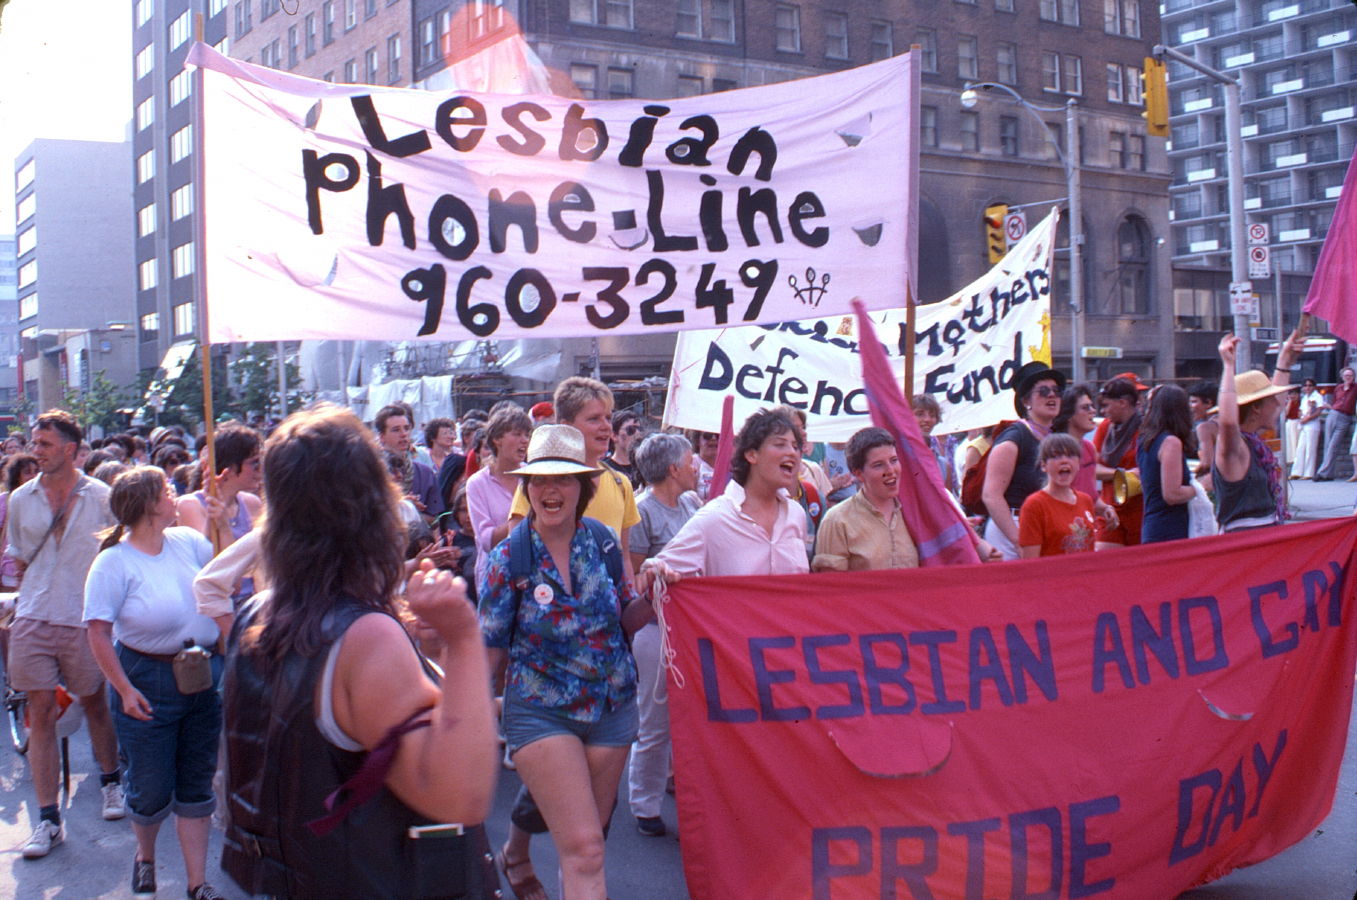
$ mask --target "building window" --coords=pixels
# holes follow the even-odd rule
[[[1107,88],[1107,101],[1113,103],[1124,103],[1124,74],[1122,65],[1109,62],[1106,66]]]
[[[365,0],[364,9],[364,15],[365,19],[370,19],[376,15],[378,6],[376,0]]]
[[[1136,38],[1140,37],[1139,0],[1104,0],[1104,28],[1107,33]]]
[[[1079,0],[1040,0],[1039,6],[1041,19],[1076,26],[1080,24],[1079,15]],[[1128,2],[1137,2],[1137,0],[1128,0]]]
[[[334,42],[335,38],[335,17],[334,0],[327,0],[322,5],[323,46],[327,46]]]
[[[186,277],[194,272],[194,243],[190,241],[172,248],[171,273],[172,278]]]
[[[317,36],[315,14],[310,13],[306,15],[304,22],[305,46],[305,55],[308,59],[315,54],[317,47]]]
[[[437,37],[437,46],[445,59],[449,57],[452,51],[451,32],[451,13],[448,9],[435,14]]]
[[[31,251],[36,247],[37,239],[37,230],[35,225],[20,233],[16,241],[16,256],[22,256]]]
[[[702,0],[678,0],[677,7],[676,36],[698,38],[703,37],[702,24]]]
[[[18,269],[18,287],[21,289],[35,282],[37,278],[38,269],[36,259],[20,266]]]
[[[608,82],[608,99],[623,99],[635,97],[634,84],[634,71],[630,69],[616,68],[609,67],[607,74]]]
[[[158,339],[159,323],[158,313],[153,312],[144,315],[140,317],[140,321],[141,341],[147,341]]]
[[[230,56],[230,36],[223,36],[221,40],[212,45],[214,50],[224,56]]]
[[[1016,44],[1005,42],[1000,42],[996,45],[997,79],[1001,84],[1016,85],[1018,81],[1017,50]]]
[[[825,55],[827,59],[845,60],[849,58],[848,16],[844,13],[834,12],[826,12],[825,17]]]
[[[143,130],[152,124],[154,120],[154,97],[149,97],[137,105],[136,114],[137,130]]]
[[[376,47],[372,47],[367,50],[365,54],[365,79],[368,84],[378,84],[379,68],[379,57]]]
[[[189,36],[189,14],[186,10],[172,22],[169,28],[169,50],[173,51],[186,42]]]
[[[228,0],[210,0],[208,13],[209,17],[215,16],[224,11],[228,4]]]
[[[1109,165],[1114,168],[1126,168],[1126,133],[1111,130],[1109,134]]]
[[[344,31],[348,32],[357,26],[357,0],[344,0]]]
[[[175,337],[190,335],[194,333],[196,325],[196,320],[194,312],[194,304],[190,301],[175,305],[172,310]]]
[[[1118,258],[1117,308],[1109,311],[1115,314],[1146,314],[1150,312],[1149,277],[1148,279],[1150,245],[1149,230],[1144,220],[1136,216],[1128,216],[1120,225],[1117,232]]]
[[[1015,157],[1020,155],[1019,142],[1019,123],[1016,117],[1002,115],[999,119],[999,140],[1001,153],[1006,156]]]
[[[153,256],[153,258],[140,262],[138,269],[138,281],[140,290],[149,290],[155,288],[157,284],[157,269],[156,260]]]
[[[1080,57],[1049,52],[1042,52],[1042,82],[1043,90],[1051,92],[1079,95],[1083,93],[1082,76],[1082,61]]]
[[[704,80],[702,76],[683,75],[678,75],[675,97],[688,97],[697,96],[703,94],[705,89]]]
[[[387,42],[388,72],[388,84],[397,84],[400,80],[401,44],[401,37],[398,33],[388,37]]]
[[[138,237],[144,237],[155,232],[156,225],[156,204],[153,202],[141,208],[138,212]]]
[[[271,68],[278,69],[282,69],[282,58],[281,39],[275,39],[261,47],[260,58],[261,64]]]
[[[150,73],[154,67],[154,45],[152,44],[147,46],[138,52],[135,59],[135,79],[139,79]]]
[[[937,37],[935,29],[919,29],[916,33],[914,42],[918,44],[920,56],[919,64],[921,72],[937,73],[938,69],[937,48]]]
[[[975,112],[963,111],[960,115],[960,125],[961,147],[962,151],[979,151],[979,114]]]
[[[191,182],[173,191],[171,195],[171,221],[182,219],[193,211],[193,188]]]
[[[470,34],[473,39],[490,33],[502,27],[504,22],[503,0],[472,0],[471,5]]]
[[[171,138],[171,163],[177,162],[187,157],[192,151],[192,126],[188,125],[174,132]]]
[[[735,42],[735,15],[734,0],[711,0],[711,15],[709,19],[709,28],[708,37],[712,40],[730,43]]]
[[[288,39],[288,60],[287,65],[288,69],[293,69],[298,65],[300,49],[298,28],[294,25],[289,27],[287,35]]]
[[[36,162],[31,158],[22,165],[16,173],[15,180],[15,188],[16,192],[21,191],[34,181]]]
[[[995,0],[995,11],[1014,12],[1014,5],[1013,0]]]
[[[1042,52],[1042,87],[1045,92],[1061,92],[1061,70],[1059,54],[1050,52]]]
[[[932,106],[921,106],[920,111],[920,137],[922,146],[936,148],[938,144],[937,113],[937,108]]]
[[[136,26],[139,27],[147,23],[152,18],[154,11],[154,0],[138,0],[136,7]]]
[[[598,71],[596,66],[585,64],[571,64],[570,69],[570,77],[581,98],[586,99],[597,99]]]
[[[777,50],[788,52],[801,52],[800,14],[800,7],[786,4],[778,4],[775,8],[775,46]]]
[[[1129,134],[1127,145],[1127,160],[1125,168],[1135,171],[1145,171],[1145,136],[1138,134]]]
[[[344,83],[349,84],[358,84],[358,65],[356,59],[349,59],[344,64]]]
[[[870,24],[870,36],[869,51],[871,60],[875,61],[887,59],[894,55],[893,42],[893,28],[891,22],[873,21]]]
[[[958,37],[958,76],[964,79],[973,79],[978,77],[978,46],[977,37],[964,35]]]
[[[279,0],[260,0],[260,16],[261,22],[267,19],[279,10]]]
[[[37,315],[39,309],[38,294],[36,291],[20,299],[19,306],[19,319],[23,320],[31,318]]]
[[[169,85],[169,102],[171,106],[178,105],[191,95],[192,87],[192,72],[185,70],[172,78]]]
[[[420,21],[417,27],[417,38],[419,42],[418,53],[418,65],[429,65],[438,59],[437,47],[435,41],[435,24],[432,16]]]
[[[633,0],[570,0],[569,13],[570,21],[585,24],[601,25],[614,28],[633,29]]]
[[[1062,57],[1063,67],[1063,86],[1065,94],[1079,95],[1083,94],[1082,79],[1082,60],[1079,56],[1066,55]]]
[[[36,213],[36,193],[31,193],[18,201],[16,208],[16,224],[21,223],[30,218]]]
[[[327,83],[334,83],[335,79],[335,72],[331,70],[324,73],[321,79]]]
[[[145,183],[155,176],[155,171],[154,150],[150,150],[138,156],[136,166],[138,183]]]
[[[1132,105],[1143,106],[1143,86],[1141,78],[1142,72],[1141,67],[1127,65],[1124,69],[1124,88],[1125,102]]]
[[[235,30],[237,39],[252,30],[252,0],[238,0],[235,6]]]

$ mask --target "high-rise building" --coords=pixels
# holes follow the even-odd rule
[[[117,386],[132,386],[137,372],[134,331],[131,321],[134,309],[132,279],[133,247],[130,200],[124,177],[131,157],[129,143],[39,139],[32,142],[14,161],[15,181],[18,323],[23,364],[21,391],[26,404],[39,411],[60,403],[63,389],[87,387],[99,371]]]
[[[136,293],[135,322],[140,369],[156,369],[173,344],[195,339],[199,300],[194,279],[197,219],[193,182],[196,144],[192,119],[193,72],[183,65],[195,35],[196,23],[201,17],[204,41],[227,51],[228,0],[133,0],[133,128],[131,168],[134,200],[126,225],[135,237],[135,259],[131,277]],[[235,4],[237,17],[242,6],[247,17],[249,2]]]
[[[1164,8],[1164,33],[1169,44],[1205,65],[1241,79],[1245,221],[1269,226],[1271,275],[1252,279],[1264,328],[1294,328],[1357,141],[1357,57],[1353,50],[1357,29],[1357,11],[1348,0],[1169,0]],[[1176,339],[1182,375],[1210,375],[1218,366],[1215,348],[1221,332],[1232,328],[1228,291],[1230,279],[1230,240],[1223,88],[1181,62],[1169,62],[1171,106],[1172,219]],[[1282,321],[1277,318],[1279,292]]]
[[[303,0],[291,15],[269,0],[238,0],[232,6],[230,55],[334,81],[445,86],[442,70],[513,31],[521,33],[559,87],[589,99],[691,96],[831,72],[904,53],[917,43],[922,70],[920,300],[938,300],[961,288],[989,268],[983,213],[991,205],[1027,206],[1029,222],[1066,203],[1067,175],[1055,146],[1064,146],[1065,103],[1075,100],[1082,192],[1084,346],[1103,348],[1101,357],[1087,360],[1091,378],[1128,370],[1156,378],[1173,375],[1172,301],[1167,249],[1169,167],[1162,140],[1147,136],[1141,115],[1140,70],[1149,49],[1160,37],[1158,5],[1144,0],[1040,0],[1034,4],[1005,0],[843,0],[835,3],[732,0],[568,0],[530,4],[514,0]],[[642,378],[665,373],[673,338],[628,339],[599,338],[604,376]],[[1067,248],[1058,251],[1052,346],[1057,364],[1068,370],[1073,357]],[[587,341],[562,353],[565,369],[589,365],[594,357]],[[998,84],[969,109],[960,102],[965,85],[983,82]],[[1024,107],[1006,96],[1008,88],[1047,112]]]
[[[6,426],[15,419],[13,407],[17,393],[18,321],[17,286],[17,249],[14,235],[0,235],[0,426]]]

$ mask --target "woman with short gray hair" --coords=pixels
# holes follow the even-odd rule
[[[652,621],[634,635],[632,648],[638,671],[639,727],[629,766],[629,803],[641,835],[661,837],[667,832],[660,810],[669,771],[670,743],[668,711],[660,651],[661,637],[659,626]],[[701,505],[696,489],[697,472],[693,465],[693,450],[688,438],[678,434],[655,433],[645,438],[633,455],[638,471],[649,487],[636,504],[641,521],[629,530],[628,545],[637,571],[646,559],[656,556]]]

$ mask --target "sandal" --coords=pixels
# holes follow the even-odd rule
[[[496,865],[508,884],[511,892],[518,900],[550,900],[543,886],[536,876],[534,871],[516,880],[510,873],[525,866],[532,866],[531,858],[526,858],[510,864],[502,848],[495,856]]]

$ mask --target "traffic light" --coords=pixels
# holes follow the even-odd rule
[[[1142,75],[1144,110],[1142,114],[1146,118],[1148,135],[1166,137],[1170,134],[1169,123],[1169,103],[1168,99],[1165,62],[1153,57],[1145,57]]]
[[[1004,224],[1008,211],[1008,206],[1004,204],[995,204],[985,208],[983,220],[989,262],[993,264],[998,262],[1005,256],[1007,249]]]

